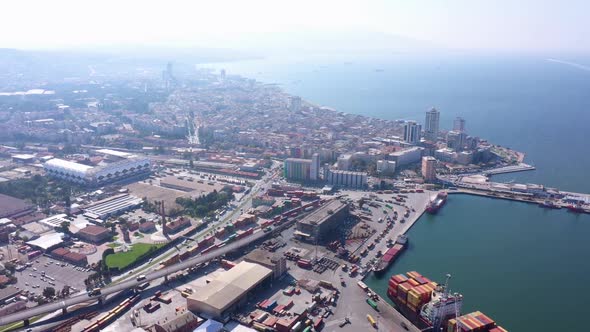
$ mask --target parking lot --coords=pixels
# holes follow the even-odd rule
[[[74,289],[70,292],[85,291],[84,281],[93,271],[84,269],[44,256],[40,256],[30,261],[33,265],[21,271],[17,271],[15,275],[18,279],[16,286],[22,290],[34,295],[38,295],[42,294],[44,288],[49,287],[53,287],[58,292],[62,290],[66,284]]]

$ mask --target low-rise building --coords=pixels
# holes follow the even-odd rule
[[[95,225],[89,225],[82,229],[76,234],[78,237],[90,242],[97,243],[103,242],[111,237],[111,233],[110,230],[104,227]]]
[[[241,262],[232,268],[222,273],[203,288],[197,290],[187,298],[187,306],[189,310],[209,316],[213,318],[222,318],[230,313],[242,304],[245,303],[249,293],[260,285],[271,279],[273,274],[272,270],[258,264],[246,262]]]

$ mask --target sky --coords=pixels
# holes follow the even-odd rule
[[[590,0],[494,0],[367,0],[363,1],[333,0],[213,0],[207,1],[155,0],[104,0],[96,1],[74,0],[1,0],[0,8],[0,48],[48,49],[91,47],[105,45],[142,45],[188,47],[242,48],[260,44],[266,38],[274,38],[295,33],[312,36],[317,33],[326,33],[344,38],[351,31],[364,33],[391,34],[452,49],[521,52],[590,52],[590,24],[587,19],[590,8]]]

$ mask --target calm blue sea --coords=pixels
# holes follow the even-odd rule
[[[590,57],[548,57],[471,56],[456,54],[435,56],[393,55],[387,58],[361,59],[357,58],[271,59],[207,65],[212,68],[225,68],[229,74],[238,74],[269,83],[278,83],[288,92],[320,105],[329,106],[341,111],[389,119],[412,119],[423,122],[425,111],[434,105],[441,113],[441,127],[450,129],[456,115],[465,118],[468,133],[526,153],[526,161],[536,166],[536,171],[496,176],[496,180],[539,183],[571,191],[590,192],[590,147]],[[452,287],[465,295],[465,310],[482,310],[511,331],[587,331],[585,300],[590,297],[590,243],[587,239],[590,234],[590,215],[574,215],[565,211],[549,211],[527,204],[464,196],[453,196],[438,216],[423,216],[409,233],[411,246],[391,268],[390,274],[416,270],[440,282],[446,273],[454,274]],[[367,283],[385,295],[388,280],[369,277]],[[549,61],[550,58],[568,62]]]

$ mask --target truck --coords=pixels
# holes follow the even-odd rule
[[[374,318],[369,314],[367,314],[367,319],[374,328],[377,328],[377,324]]]

